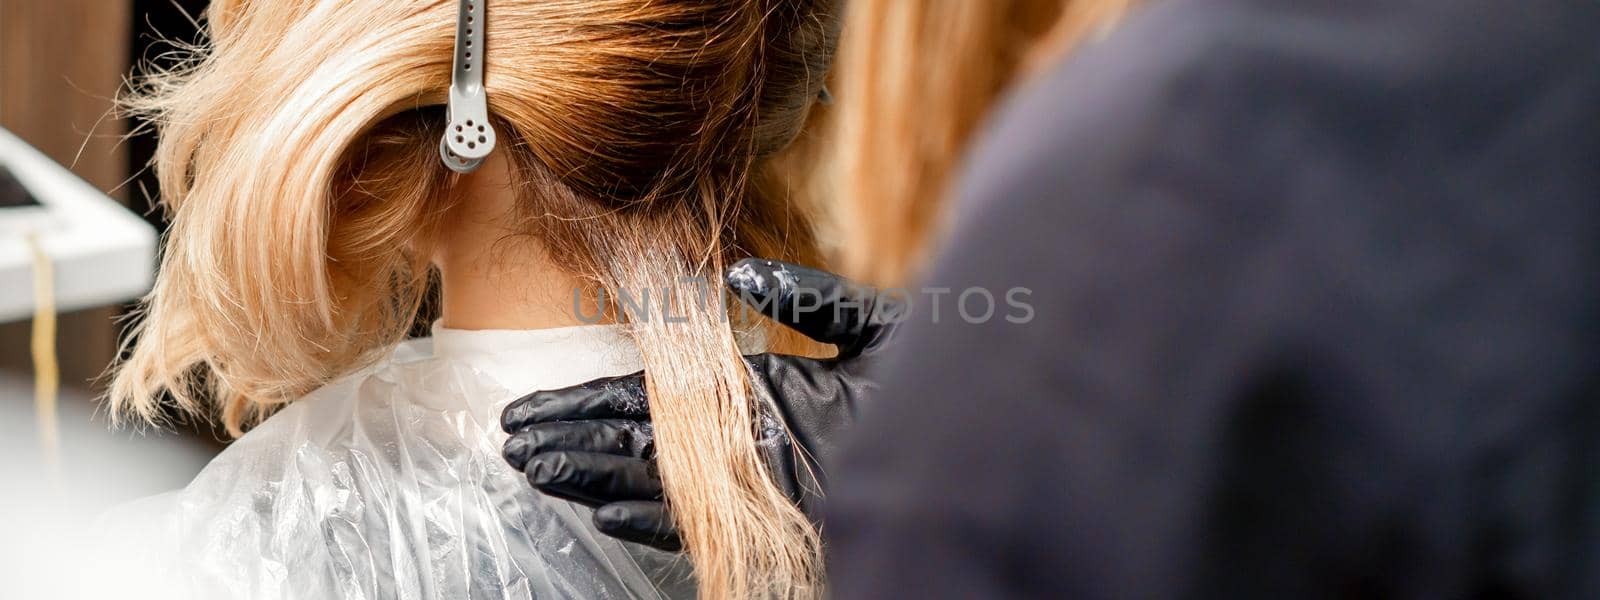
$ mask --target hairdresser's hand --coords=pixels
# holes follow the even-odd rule
[[[839,347],[839,356],[828,360],[766,353],[745,357],[752,370],[752,384],[763,405],[757,443],[780,485],[813,520],[818,519],[823,484],[817,464],[830,458],[855,415],[855,402],[873,385],[863,374],[889,335],[903,305],[829,273],[775,261],[746,259],[729,270],[725,283],[746,303],[812,339]],[[653,436],[642,374],[636,373],[558,390],[538,392],[511,403],[501,416],[505,430],[513,434],[504,447],[505,458],[544,493],[595,507],[595,526],[605,534],[675,552],[682,546],[663,501],[662,485],[656,470]]]

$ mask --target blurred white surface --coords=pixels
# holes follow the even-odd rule
[[[46,467],[35,430],[32,381],[26,377],[0,371],[0,581],[6,582],[0,598],[69,598],[71,586],[62,585],[77,578],[93,577],[95,569],[79,560],[77,542],[93,519],[106,509],[117,504],[186,485],[210,458],[214,450],[205,444],[171,434],[142,434],[110,430],[103,413],[96,416],[89,400],[79,392],[63,390],[60,406],[60,469],[53,473]]]
[[[156,232],[148,223],[4,129],[0,129],[0,160],[45,208],[43,213],[34,209],[0,211],[0,322],[16,320],[33,314],[32,256],[23,236],[29,232],[37,233],[55,268],[55,296],[58,313],[125,301],[143,294],[152,284],[155,265]]]

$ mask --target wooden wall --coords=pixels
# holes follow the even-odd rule
[[[0,126],[12,131],[95,186],[125,201],[129,193],[117,189],[129,176],[125,150],[118,142],[127,130],[123,121],[111,117],[112,102],[128,70],[132,9],[128,0],[0,0]],[[64,385],[88,386],[88,380],[98,375],[114,357],[117,331],[113,322],[117,308],[99,308],[62,316],[58,341]],[[29,325],[25,322],[0,325],[0,368],[31,371],[27,340]]]

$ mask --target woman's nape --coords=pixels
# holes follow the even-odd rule
[[[559,264],[542,240],[525,232],[518,205],[528,193],[538,195],[539,190],[519,189],[511,165],[503,153],[491,154],[479,169],[462,177],[451,192],[450,207],[441,220],[431,259],[440,276],[440,324],[446,328],[468,330],[511,330],[557,328],[611,321],[599,306],[592,288]]]

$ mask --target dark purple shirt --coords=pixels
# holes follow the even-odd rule
[[[1031,289],[1032,321],[970,324],[947,313],[939,326],[916,313],[898,334],[843,458],[832,465],[827,526],[833,592],[837,598],[1506,597],[1600,597],[1600,106],[1600,3],[1592,0],[1329,0],[1319,1],[1176,0],[1154,4],[1015,98],[996,116],[963,177],[957,223],[926,283],[941,288]]]

